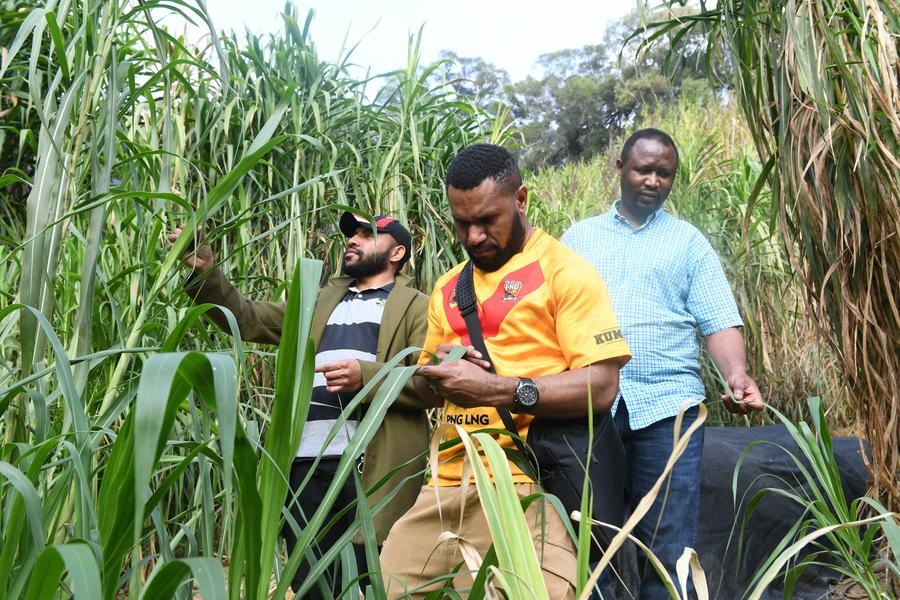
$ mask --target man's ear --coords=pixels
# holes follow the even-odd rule
[[[624,164],[621,160],[622,159],[617,159],[616,162],[616,170],[618,175],[621,175]]]
[[[516,204],[518,212],[522,215],[526,215],[527,210],[528,198],[528,190],[525,185],[521,185],[516,191],[515,198],[516,196]]]
[[[391,262],[398,263],[406,256],[407,250],[405,246],[399,244],[395,244],[391,252],[390,259]]]

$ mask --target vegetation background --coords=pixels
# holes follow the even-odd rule
[[[381,79],[357,82],[347,74],[348,55],[334,64],[320,60],[308,35],[309,20],[288,6],[283,33],[269,36],[210,35],[198,48],[154,24],[150,9],[180,12],[200,23],[207,21],[202,2],[0,0],[0,409],[1,597],[62,593],[90,598],[188,593],[176,584],[190,572],[205,597],[261,597],[299,555],[283,563],[274,557],[284,486],[277,473],[289,457],[290,439],[269,432],[293,432],[304,417],[297,403],[308,372],[302,320],[296,324],[296,345],[273,359],[274,349],[244,346],[233,336],[208,327],[181,292],[178,259],[197,227],[213,242],[226,272],[250,297],[271,298],[286,294],[301,307],[310,304],[309,291],[338,264],[342,240],[335,223],[342,206],[395,214],[410,226],[417,244],[411,267],[423,291],[463,255],[452,233],[442,182],[444,168],[459,149],[477,140],[505,144],[521,156],[532,195],[531,221],[558,236],[572,221],[607,209],[616,196],[615,152],[629,131],[650,125],[671,131],[679,144],[682,161],[669,208],[705,232],[723,259],[746,321],[752,369],[772,405],[795,422],[804,416],[806,396],[821,396],[831,426],[857,433],[861,405],[834,346],[822,340],[821,315],[809,310],[793,256],[805,239],[781,239],[779,189],[762,184],[758,136],[745,124],[730,84],[736,74],[724,44],[700,30],[656,38],[651,50],[638,52],[645,37],[630,37],[641,22],[636,14],[608,29],[602,44],[544,56],[545,78],[512,82],[491,64],[450,54],[437,64],[420,64],[417,37],[410,38],[408,66]],[[716,375],[706,370],[712,422],[748,423],[722,411]],[[189,232],[169,251],[163,234],[178,224]],[[223,563],[228,565],[228,589],[217,587]],[[302,257],[322,259],[325,270],[306,262],[295,272]],[[70,576],[56,592],[63,570]]]

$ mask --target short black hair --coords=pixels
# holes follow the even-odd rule
[[[679,155],[677,147],[671,136],[661,130],[653,128],[647,128],[636,131],[625,142],[622,148],[620,156],[620,161],[624,164],[630,156],[632,150],[635,144],[640,140],[645,139],[657,141],[666,146],[670,147],[674,150],[676,158],[676,165],[679,161]]]
[[[521,175],[516,160],[510,152],[499,146],[491,144],[480,143],[468,146],[459,153],[449,165],[445,179],[445,186],[463,190],[468,190],[476,188],[487,179],[492,179],[507,191],[514,192],[522,185]]]

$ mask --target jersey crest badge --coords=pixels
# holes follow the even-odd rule
[[[513,280],[506,280],[503,282],[504,286],[504,294],[502,300],[505,301],[514,301],[518,300],[518,295],[523,285],[523,281]]]

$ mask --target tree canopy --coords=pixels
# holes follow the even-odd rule
[[[603,34],[603,43],[544,54],[537,59],[540,74],[512,83],[507,72],[480,58],[462,57],[446,50],[441,56],[447,61],[431,75],[434,82],[450,82],[456,93],[476,102],[491,112],[496,112],[498,103],[508,106],[521,136],[523,146],[520,153],[522,166],[533,170],[585,160],[605,151],[614,139],[643,115],[663,105],[672,105],[683,95],[694,97],[702,94],[714,97],[717,91],[707,77],[707,68],[712,66],[724,76],[731,66],[726,56],[714,61],[705,39],[698,33],[669,39],[661,37],[649,48],[642,47],[641,24],[636,12],[610,24]]]

